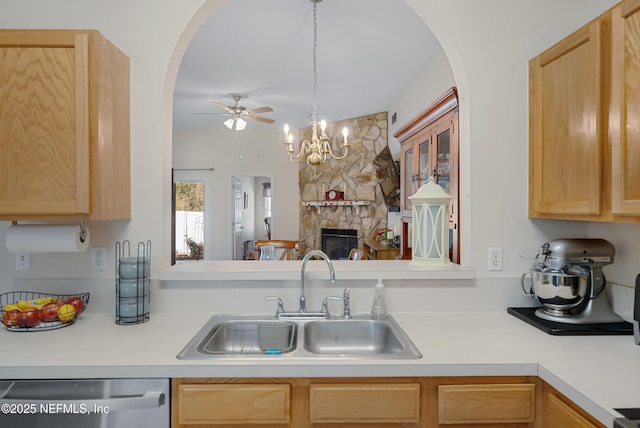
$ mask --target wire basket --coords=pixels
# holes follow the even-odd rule
[[[0,313],[2,322],[9,331],[20,332],[27,332],[52,330],[68,326],[74,323],[78,317],[85,309],[89,301],[90,292],[70,295],[25,291],[15,291],[0,294]],[[66,301],[73,306],[73,311],[65,307],[64,312],[58,310]],[[44,307],[48,303],[56,303],[60,305]],[[71,299],[76,300],[71,303]]]

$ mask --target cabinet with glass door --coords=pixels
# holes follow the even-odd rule
[[[410,198],[431,176],[452,197],[450,209],[450,259],[456,264],[459,260],[458,168],[458,136],[457,132],[458,114],[457,91],[453,88],[394,134],[401,144],[401,157],[400,161],[401,177],[401,210],[402,214],[401,259],[411,259],[411,231],[412,211]]]

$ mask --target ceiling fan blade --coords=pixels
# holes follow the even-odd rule
[[[272,119],[258,116],[250,115],[252,114],[245,116],[249,119],[265,123],[269,123],[270,124],[276,122],[274,121],[276,120]]]
[[[270,107],[266,106],[263,107],[255,108],[244,110],[247,112],[249,112],[249,114],[262,113],[268,112],[272,112],[274,110]]]
[[[229,107],[221,103],[215,102],[216,101],[210,103],[212,103],[213,104],[220,108],[221,108],[230,113],[233,113],[233,110]]]

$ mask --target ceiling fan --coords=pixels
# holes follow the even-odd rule
[[[238,104],[242,96],[234,93],[233,98],[235,101],[235,105],[229,106],[216,102],[211,103],[221,108],[233,116],[224,122],[225,126],[230,130],[241,131],[245,128],[247,123],[244,119],[249,119],[265,123],[274,123],[275,120],[255,115],[259,113],[271,112],[273,109],[267,106],[249,109]]]

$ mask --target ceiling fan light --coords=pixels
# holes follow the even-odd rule
[[[228,118],[224,123],[224,124],[228,129],[232,130],[233,128],[234,122],[234,118]]]
[[[247,123],[244,119],[240,118],[237,118],[235,127],[236,131],[241,131],[245,129],[247,124]]]

